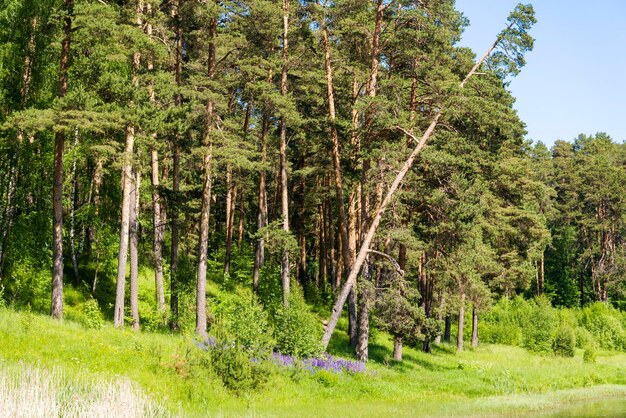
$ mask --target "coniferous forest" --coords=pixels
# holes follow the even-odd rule
[[[411,390],[394,401],[412,404],[426,398],[427,406],[414,409],[317,410],[318,414],[464,415],[453,403],[468,397],[529,394],[613,383],[607,392],[626,394],[626,168],[626,146],[603,133],[556,141],[552,147],[528,139],[508,87],[533,47],[533,5],[517,5],[483,51],[458,46],[468,20],[447,0],[0,0],[0,340],[0,385],[19,389],[41,379],[26,379],[55,365],[48,385],[63,387],[71,380],[104,404],[121,404],[104,391],[132,394],[134,409],[109,410],[110,416],[248,414],[251,401],[262,414],[301,415],[309,403],[390,402],[396,391]],[[43,408],[53,416],[92,416],[96,403],[76,405],[64,398]],[[0,408],[18,414],[20,406],[0,399]],[[266,395],[276,386],[297,400]]]

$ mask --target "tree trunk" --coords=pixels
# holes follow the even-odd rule
[[[540,284],[539,288],[541,292],[542,295],[546,287],[544,287],[546,275],[545,263],[546,261],[545,255],[545,251],[541,251],[541,277]]]
[[[63,319],[63,252],[62,248],[63,240],[63,204],[62,200],[63,188],[63,161],[65,133],[62,129],[55,132],[54,155],[53,205],[53,262],[51,308],[51,317],[58,319]],[[64,0],[64,7],[67,13],[63,20],[64,37],[61,48],[59,88],[57,96],[61,98],[66,95],[68,87],[68,74],[70,54],[74,0]]]
[[[178,330],[178,280],[177,276],[178,262],[179,236],[179,215],[177,205],[179,199],[180,187],[180,149],[178,144],[174,144],[173,158],[172,190],[174,197],[174,201],[170,208],[171,216],[171,234],[170,269],[170,290],[171,296],[170,301],[171,319],[170,328],[174,330]]]
[[[348,330],[349,342],[350,346],[356,349],[358,343],[359,337],[359,308],[357,305],[357,296],[355,291],[353,287],[350,292],[348,296]],[[370,322],[363,322],[364,325]]]
[[[474,305],[472,312],[472,338],[471,342],[473,348],[478,346],[478,313],[475,306]]]
[[[439,295],[439,299],[440,303],[439,308],[437,314],[437,319],[439,323],[441,323],[443,319],[444,303],[444,298],[442,293],[440,290]],[[440,333],[439,332],[437,336],[436,336],[434,341],[436,345],[440,345],[442,337]]]
[[[461,299],[459,311],[458,325],[457,342],[457,351],[459,352],[463,351],[463,338],[464,334],[463,334],[465,306],[465,297],[466,297],[465,293],[461,293]]]
[[[158,311],[162,313],[165,309],[163,262],[162,246],[165,233],[165,223],[161,220],[164,209],[161,204],[159,172],[159,158],[156,144],[157,138],[156,132],[151,135],[154,143],[151,149],[151,173],[152,199],[153,243],[153,252],[155,276],[155,299]],[[148,85],[150,102],[155,104],[156,100],[154,89],[151,80]],[[145,27],[145,33],[150,37],[152,37],[153,28],[149,18]],[[147,67],[148,71],[154,71],[154,65],[152,56],[148,54],[147,63]],[[152,11],[152,6],[149,2],[146,6],[146,14],[151,17]]]
[[[97,220],[99,216],[100,198],[100,189],[102,180],[103,162],[102,158],[97,158],[96,165],[94,172],[94,178],[93,180],[94,184],[93,197],[94,213]],[[99,266],[100,252],[101,250],[99,242],[99,236],[96,232],[92,223],[88,231],[90,239],[94,243],[95,261],[95,268],[94,277],[92,285],[92,295],[95,295],[97,284]]]
[[[230,264],[232,240],[232,233],[231,214],[234,204],[234,196],[236,192],[236,185],[233,181],[232,174],[232,165],[228,163],[226,171],[226,190],[227,190],[225,202],[226,209],[225,210],[225,245],[224,273],[229,273],[230,269]]]
[[[129,125],[126,129],[126,137],[125,152],[123,156],[122,177],[122,196],[120,226],[120,235],[118,259],[115,306],[114,311],[114,327],[124,327],[125,286],[126,274],[126,269],[128,254],[129,228],[129,222],[131,202],[132,174],[132,160],[135,134],[134,133],[134,127]]]
[[[537,260],[534,260],[534,264],[536,287],[536,293],[537,295],[541,295],[540,276],[539,268]]]
[[[397,336],[394,340],[394,346],[393,357],[394,361],[402,362],[402,357],[403,345],[402,338],[398,337]]]
[[[336,114],[331,62],[330,47],[328,37],[328,30],[325,24],[322,24],[323,41],[325,53],[325,63],[327,86],[327,92],[329,123],[329,134],[332,145],[332,153],[334,173],[334,183],[336,195],[339,219],[339,226],[342,243],[342,254],[345,271],[349,271],[353,262],[352,258],[355,251],[351,246],[351,242],[348,236],[348,225],[345,210],[343,191],[343,185],[340,162],[339,139],[336,123]]]
[[[170,328],[173,330],[179,330],[178,318],[179,312],[178,281],[177,272],[178,268],[179,232],[179,213],[178,208],[180,196],[180,137],[177,132],[173,145],[172,166],[172,188],[173,202],[169,209],[171,213],[171,237],[170,260],[170,309],[171,313],[170,320]],[[175,79],[178,87],[182,86],[182,64],[183,42],[183,30],[181,20],[178,9],[180,5],[180,0],[178,0],[174,13],[176,33],[176,48]],[[175,97],[175,104],[180,107],[182,103],[182,96],[178,92]]]
[[[124,322],[125,290],[126,268],[131,225],[133,220],[131,215],[137,199],[136,194],[132,194],[134,189],[133,168],[135,129],[132,125],[128,125],[126,131],[126,137],[125,152],[123,156],[122,175],[122,204],[121,213],[120,244],[118,258],[116,293],[114,316],[114,327],[124,327]],[[137,74],[140,64],[141,53],[137,50],[133,55],[131,82],[134,88],[138,88],[138,83]],[[136,20],[137,26],[142,27],[142,23],[143,3],[138,1],[136,11]],[[135,275],[137,266],[132,266],[133,261],[137,262],[136,258],[137,254],[133,255],[131,249],[131,300],[133,297],[132,290],[138,291],[132,287],[137,285],[132,283],[133,268]],[[131,314],[133,318],[133,329],[138,329],[139,324],[138,319],[138,311],[135,326],[135,312],[132,311],[133,307],[137,309],[137,306],[131,306]]]
[[[70,213],[70,229],[69,233],[70,243],[70,248],[73,268],[75,284],[78,288],[80,282],[78,266],[78,257],[75,240],[75,214],[77,207],[78,178],[77,177],[77,161],[78,131],[78,126],[76,126],[75,131],[73,149],[72,176],[71,206]]]
[[[447,314],[445,318],[443,341],[446,343],[450,343],[451,341],[451,315]]]
[[[268,207],[267,200],[266,175],[265,165],[267,162],[267,136],[269,128],[269,110],[266,104],[263,113],[263,118],[261,136],[261,169],[259,175],[259,209],[257,221],[257,230],[260,230],[267,225]],[[259,237],[256,247],[253,275],[253,290],[258,292],[260,270],[265,262],[264,237]],[[271,81],[271,72],[269,77]]]
[[[158,311],[163,312],[165,308],[164,283],[162,256],[162,246],[164,234],[164,226],[161,222],[161,202],[159,188],[160,184],[159,177],[159,170],[158,153],[154,146],[151,151],[151,176],[152,188],[153,230],[153,252],[155,271],[155,286],[156,292],[155,297]]]
[[[238,230],[237,247],[240,251],[243,244],[244,235],[245,221],[245,207],[244,209],[245,201],[244,194],[242,189],[241,198],[240,196],[239,215]]]
[[[212,151],[212,140],[211,136],[213,127],[214,107],[213,101],[209,100],[206,106],[206,118],[205,136],[203,142],[204,147],[206,148],[203,161],[204,173],[204,178],[201,210],[198,267],[196,295],[196,333],[203,337],[207,336],[206,289],[207,259],[208,255],[208,240],[210,209],[212,188],[211,169]],[[216,51],[217,19],[213,18],[211,22],[209,35],[211,40],[209,44],[208,65],[208,70],[207,77],[210,81],[214,78],[216,67]]]
[[[131,186],[130,203],[130,217],[129,230],[130,252],[130,306],[132,321],[131,325],[133,330],[139,331],[140,327],[140,322],[138,306],[138,229],[138,219],[140,200],[140,170],[136,170],[134,178]]]
[[[306,241],[306,237],[304,233],[302,233],[299,238],[300,253],[299,268],[298,270],[299,280],[303,290],[306,294],[308,286],[307,265]]]
[[[358,325],[357,343],[355,348],[356,356],[359,361],[366,362],[368,361],[369,353],[368,349],[369,347],[369,295],[362,294],[364,295],[359,295],[358,304],[357,327]]]
[[[346,272],[350,271],[355,253],[355,240],[349,238],[348,224],[345,212],[344,198],[343,193],[343,185],[340,160],[339,139],[336,123],[336,112],[332,71],[330,46],[329,41],[328,29],[323,18],[322,23],[323,44],[325,55],[325,69],[327,85],[327,93],[329,124],[329,135],[332,145],[332,152],[334,175],[334,183],[338,210],[341,254],[343,261],[343,268]],[[351,347],[356,347],[357,343],[357,305],[355,292],[352,290],[349,295],[348,299],[349,321],[349,339]],[[336,283],[339,283],[340,277],[336,277]]]
[[[322,202],[319,206],[319,216],[320,220],[319,225],[320,228],[319,233],[319,242],[320,240],[319,248],[319,259],[320,279],[326,289],[328,277],[327,260],[327,250],[326,237],[327,225],[324,207],[326,205]]]
[[[282,218],[284,231],[289,234],[289,212],[287,164],[287,129],[285,116],[282,115],[280,125],[280,153],[281,187]],[[290,0],[283,0],[283,59],[281,75],[281,94],[284,98],[287,94],[288,56],[288,37],[290,6]],[[290,289],[290,274],[289,253],[288,249],[284,249],[282,254],[281,273],[281,277],[283,292],[283,304],[288,306]]]
[[[17,166],[19,163],[19,157],[16,155],[14,160],[9,162],[9,176],[8,174],[5,210],[3,211],[2,230],[2,237],[0,243],[0,277],[4,269],[5,260],[10,237],[10,231],[15,211],[15,198],[14,200],[18,179],[18,173]]]

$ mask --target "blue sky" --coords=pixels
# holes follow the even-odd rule
[[[539,140],[551,146],[557,139],[573,140],[579,133],[591,134],[601,131],[608,133],[618,142],[626,141],[626,0],[597,0],[592,2],[557,0],[538,0],[533,2],[538,22],[533,28],[531,33],[535,39],[535,49],[526,56],[527,64],[522,71],[510,84],[510,89],[517,100],[515,106],[521,119],[527,124],[528,139]],[[477,55],[482,55],[506,23],[507,16],[519,1],[505,0],[456,0],[456,6],[470,21],[470,26],[465,31],[461,45],[471,47]]]

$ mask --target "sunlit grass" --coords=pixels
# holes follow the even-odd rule
[[[59,369],[47,370],[20,363],[14,365],[0,364],[0,410],[3,417],[88,417],[92,418],[107,417],[165,417],[171,415],[164,407],[147,396],[136,384],[132,384],[127,378],[120,377],[112,379],[93,376],[66,376]]]
[[[299,373],[275,368],[260,391],[236,396],[226,390],[208,365],[207,355],[196,347],[190,336],[116,330],[109,325],[100,330],[91,330],[70,321],[59,323],[45,316],[0,309],[0,358],[7,367],[21,362],[37,366],[37,370],[58,370],[65,376],[96,375],[106,384],[115,385],[118,380],[130,382],[159,404],[166,406],[169,412],[186,416],[240,416],[244,415],[279,416],[415,416],[470,415],[484,412],[525,411],[541,409],[574,399],[609,396],[625,393],[626,378],[626,353],[599,352],[596,364],[584,363],[580,349],[572,359],[537,355],[516,347],[487,345],[458,354],[452,346],[442,345],[429,354],[407,347],[402,364],[392,361],[392,343],[384,333],[373,334],[370,346],[370,360],[365,374]],[[343,322],[330,345],[331,354],[351,358]],[[85,389],[75,389],[79,395]]]

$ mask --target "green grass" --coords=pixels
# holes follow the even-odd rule
[[[59,368],[68,377],[90,374],[111,378],[123,376],[136,383],[152,398],[165,404],[171,412],[187,416],[230,416],[253,415],[295,416],[310,415],[323,416],[432,415],[461,415],[536,410],[576,399],[626,395],[626,376],[626,353],[599,352],[596,364],[583,363],[581,349],[573,359],[534,355],[521,348],[496,345],[487,345],[458,354],[449,346],[435,347],[433,355],[406,347],[402,364],[392,362],[392,345],[387,336],[381,333],[373,336],[370,348],[370,361],[364,375],[340,375],[296,373],[275,368],[262,390],[237,397],[224,388],[219,377],[212,372],[206,354],[196,348],[190,336],[116,330],[108,325],[100,330],[90,330],[77,323],[67,321],[60,323],[38,314],[0,309],[0,356],[7,365],[21,361],[45,369]],[[346,335],[341,326],[329,346],[332,354],[350,357]]]

